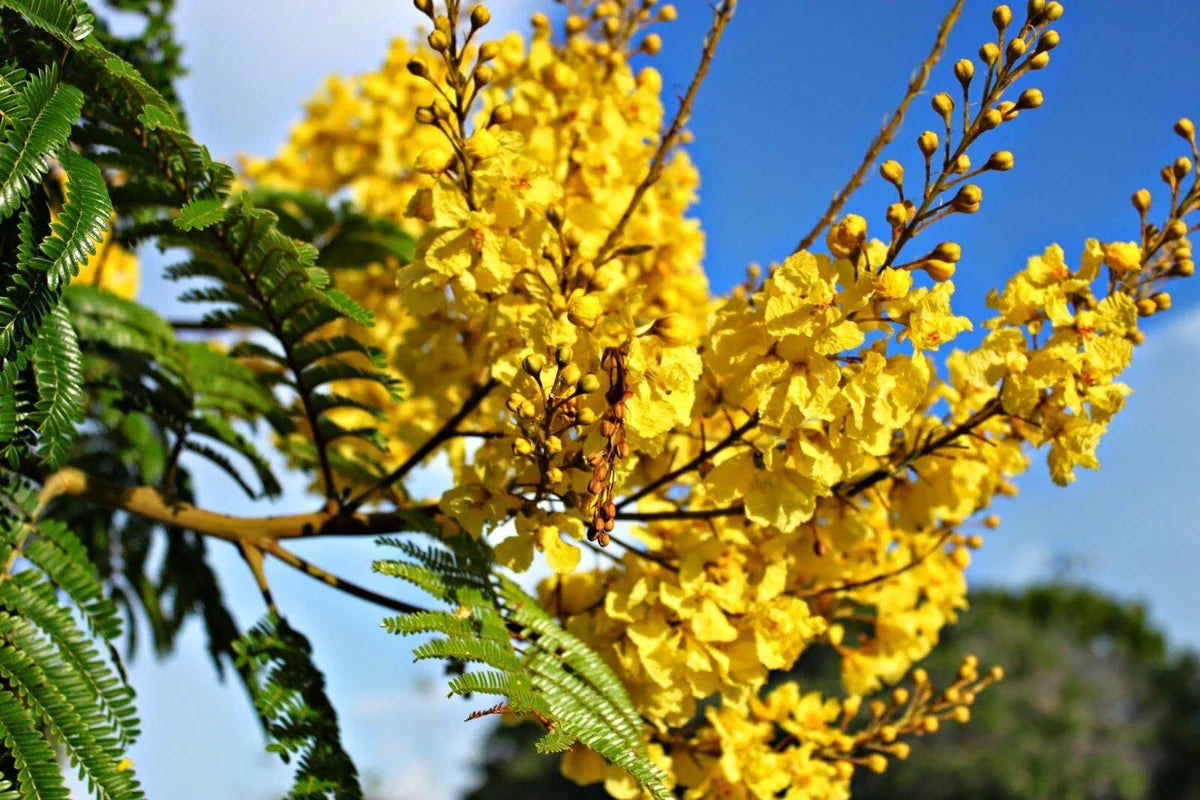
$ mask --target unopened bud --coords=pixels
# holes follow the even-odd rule
[[[1181,137],[1190,142],[1194,141],[1196,131],[1193,122],[1187,118],[1180,118],[1174,125],[1174,132]]]
[[[1051,50],[1058,46],[1061,40],[1060,34],[1055,30],[1047,30],[1039,39],[1036,48],[1037,52],[1043,52]]]
[[[662,40],[660,36],[656,34],[649,34],[643,40],[639,49],[644,53],[651,56],[657,55],[662,50]]]
[[[1044,101],[1043,93],[1039,89],[1033,88],[1024,90],[1018,99],[1016,108],[1019,110],[1032,109],[1040,107]]]
[[[935,247],[931,254],[934,258],[953,263],[957,263],[961,259],[962,253],[962,249],[960,245],[954,242],[942,242]]]
[[[658,19],[663,22],[673,22],[677,20],[678,16],[677,8],[673,4],[668,4],[661,7],[658,12]]]
[[[428,71],[424,63],[420,60],[414,58],[407,62],[407,69],[409,73],[417,77],[427,77]]]
[[[1013,168],[1014,164],[1014,155],[1009,151],[998,151],[991,154],[984,168],[988,170],[1001,171],[1007,171]]]
[[[972,184],[968,184],[961,187],[952,201],[952,205],[955,211],[962,213],[974,213],[979,210],[982,197],[982,190],[976,185]]]
[[[1172,304],[1172,299],[1169,293],[1165,292],[1158,292],[1150,296],[1150,298],[1156,305],[1159,310],[1167,310],[1171,308]]]
[[[882,163],[880,167],[880,175],[888,182],[898,187],[902,185],[904,174],[903,166],[898,162],[894,160],[887,160]]]
[[[555,353],[556,364],[561,367],[569,363],[573,360],[573,349],[568,345],[564,344],[557,347]]]
[[[919,149],[926,158],[930,157],[937,151],[939,143],[939,138],[935,132],[926,130],[920,135],[917,141]]]
[[[1031,57],[1027,62],[1031,70],[1040,70],[1045,68],[1050,62],[1050,52],[1042,51]]]
[[[1051,2],[1046,5],[1042,17],[1049,22],[1054,22],[1061,18],[1064,12],[1064,6],[1059,2]]]
[[[1138,315],[1144,317],[1148,317],[1159,311],[1158,306],[1155,301],[1147,297],[1139,299],[1136,303]]]
[[[986,130],[990,130],[999,126],[1004,120],[1003,112],[997,108],[991,108],[984,112],[980,120],[981,126]]]
[[[841,220],[831,227],[826,237],[826,243],[831,253],[836,257],[848,257],[857,251],[865,240],[867,229],[867,224],[864,218],[855,214],[848,214]]]
[[[480,86],[484,86],[492,82],[495,78],[495,72],[492,67],[485,64],[482,64],[474,70],[473,75],[476,83]]]
[[[470,21],[472,28],[480,28],[490,23],[491,17],[489,10],[483,6],[477,6],[470,12]]]
[[[581,393],[592,393],[596,391],[600,388],[600,379],[593,373],[588,373],[581,378],[578,384],[578,391]]]
[[[1187,233],[1187,224],[1182,220],[1177,218],[1171,221],[1166,227],[1164,231],[1164,235],[1166,240],[1170,241],[1183,238]]]
[[[1005,5],[999,5],[992,11],[992,22],[999,31],[1003,31],[1010,23],[1012,19],[1012,12],[1009,6]]]
[[[934,95],[931,101],[931,105],[934,111],[945,119],[948,124],[950,116],[954,109],[954,102],[948,93],[942,92]]]
[[[975,69],[972,61],[964,58],[956,62],[954,66],[954,75],[964,87],[970,84],[973,77]]]
[[[1182,178],[1191,172],[1193,167],[1192,161],[1188,158],[1184,156],[1180,156],[1173,164],[1173,170],[1177,178]]]
[[[950,262],[932,258],[923,260],[921,266],[930,276],[935,281],[941,282],[949,279],[954,275],[956,268],[955,264]]]
[[[1148,190],[1143,188],[1135,192],[1131,197],[1131,201],[1135,209],[1141,214],[1145,214],[1150,207],[1152,198],[1151,194]]]
[[[1023,38],[1017,37],[1010,41],[1006,49],[1006,61],[1010,63],[1016,60],[1026,52],[1028,46],[1026,42]]]
[[[993,66],[997,63],[1000,54],[998,46],[992,42],[986,42],[980,49],[978,53],[980,60],[989,67]]]
[[[445,51],[449,46],[449,39],[441,30],[435,30],[430,33],[427,40],[430,47],[434,50],[440,52]]]
[[[525,372],[537,380],[545,367],[545,358],[541,355],[536,353],[525,356],[522,362],[522,367]]]

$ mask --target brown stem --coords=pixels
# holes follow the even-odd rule
[[[719,42],[734,12],[736,5],[736,0],[723,0],[716,6],[713,24],[705,39],[700,63],[668,129],[661,139],[646,175],[636,188],[621,217],[609,233],[594,259],[597,265],[605,263],[614,251],[625,229],[646,193],[660,178],[665,165],[665,160],[682,134],[699,89],[707,74]]]
[[[810,231],[800,241],[792,253],[808,249],[827,226],[831,224],[851,195],[863,184],[867,172],[883,150],[894,138],[909,106],[923,89],[933,68],[942,56],[950,33],[961,13],[965,0],[957,0],[940,24],[932,50],[911,78],[905,95],[886,123],[873,140],[860,165],[843,188],[831,201],[826,211]]]
[[[342,506],[342,514],[352,514],[375,493],[385,490],[402,479],[444,442],[456,436],[458,425],[477,408],[491,391],[498,385],[498,381],[493,378],[478,386],[466,400],[457,412],[436,432],[398,467]]]

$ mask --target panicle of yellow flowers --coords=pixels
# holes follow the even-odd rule
[[[885,236],[871,239],[866,218],[850,214],[828,227],[827,254],[809,251],[828,223],[821,222],[796,253],[725,297],[709,296],[702,268],[704,237],[689,213],[699,178],[679,146],[692,99],[734,8],[719,3],[696,76],[673,119],[664,115],[660,74],[630,60],[658,53],[662,42],[649,26],[677,18],[676,8],[649,0],[570,1],[560,27],[535,14],[531,39],[483,37],[491,16],[483,6],[415,0],[432,27],[420,49],[396,41],[381,71],[327,86],[276,158],[246,165],[255,182],[335,192],[350,188],[368,213],[393,217],[418,237],[415,260],[341,271],[337,280],[380,319],[365,336],[384,349],[407,388],[389,411],[384,471],[430,453],[429,441],[445,444],[455,483],[437,500],[445,530],[498,536],[497,559],[525,571],[540,551],[555,574],[541,585],[542,601],[615,667],[650,724],[653,752],[687,797],[845,797],[855,768],[880,770],[908,753],[907,736],[931,733],[945,720],[966,721],[975,694],[1001,676],[967,659],[954,683],[938,691],[915,665],[966,603],[965,568],[998,518],[988,510],[1028,465],[1028,447],[1045,447],[1055,481],[1069,483],[1077,466],[1095,468],[1097,442],[1129,390],[1117,381],[1142,338],[1138,319],[1171,307],[1164,282],[1194,272],[1186,218],[1199,204],[1194,126],[1184,119],[1175,127],[1192,151],[1163,170],[1171,199],[1163,222],[1149,222],[1150,193],[1133,196],[1141,221],[1137,242],[1087,243],[1077,268],[1053,245],[988,297],[995,312],[979,345],[932,358],[973,324],[952,311],[953,275],[965,256],[956,242],[940,242],[914,257],[911,243],[940,219],[981,209],[980,175],[1012,169],[1013,154],[998,150],[972,166],[977,141],[1043,103],[1040,90],[1013,87],[1049,63],[1062,4],[1031,0],[1020,23],[1006,5],[994,9],[995,39],[952,67],[960,93],[932,95],[936,126],[917,137],[917,191],[898,160],[884,161],[879,171],[898,196],[883,212]],[[790,669],[809,646],[829,647],[841,661],[845,698],[827,698],[786,681],[763,695],[768,676]],[[564,757],[564,771],[581,782],[603,780],[614,797],[639,796],[632,778],[577,749]],[[604,569],[579,570],[580,547],[618,544]],[[360,488],[362,498],[400,500],[384,482]],[[945,43],[940,41],[920,74],[927,75]],[[900,112],[923,86],[912,83]],[[826,214],[835,221],[848,192]]]

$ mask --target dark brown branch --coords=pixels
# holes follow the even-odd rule
[[[711,448],[705,450],[694,458],[673,471],[667,473],[616,504],[617,509],[623,508],[649,495],[658,489],[696,468],[705,461],[740,440],[741,436],[756,426],[760,420],[756,413],[750,417],[746,422],[731,431],[726,437]]]
[[[478,386],[468,397],[457,412],[436,432],[398,467],[342,506],[342,514],[352,514],[376,493],[385,490],[401,480],[444,442],[456,436],[458,425],[477,408],[492,390],[498,385],[498,381],[493,378]]]
[[[652,512],[629,512],[617,514],[616,520],[642,522],[672,520],[702,520],[741,515],[745,510],[744,505],[739,503],[729,507],[698,509],[682,509]]]
[[[900,567],[878,574],[866,579],[858,580],[827,587],[808,593],[803,593],[799,596],[807,599],[860,588],[886,581],[918,566],[943,545],[953,532],[953,529],[946,529],[941,535],[935,544],[921,554]]]
[[[335,575],[285,549],[274,540],[264,544],[264,550],[289,566],[313,578],[342,592],[382,607],[401,613],[415,613],[427,611],[427,609],[383,595]]]

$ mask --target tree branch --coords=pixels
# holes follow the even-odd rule
[[[457,412],[436,432],[398,467],[342,506],[341,514],[352,514],[376,493],[384,490],[401,480],[444,442],[458,435],[457,426],[477,408],[491,391],[498,385],[498,381],[493,378],[475,388]]]
[[[735,10],[737,0],[721,0],[715,10],[714,22],[705,39],[701,60],[669,128],[663,136],[653,157],[646,175],[636,188],[621,217],[609,233],[594,259],[597,266],[606,262],[611,256],[625,229],[646,193],[660,179],[668,155],[682,134],[699,89],[707,74],[719,42]]]
[[[904,97],[884,126],[872,141],[861,163],[848,182],[832,200],[824,214],[793,250],[793,254],[809,248],[824,229],[832,223],[848,199],[863,183],[867,172],[883,150],[894,138],[909,106],[925,86],[932,68],[937,64],[943,53],[950,33],[962,11],[964,0],[957,0],[940,24],[933,48],[911,79]]]
[[[75,496],[110,509],[124,511],[168,525],[237,543],[248,541],[262,548],[266,542],[312,536],[370,536],[411,530],[427,520],[430,510],[426,507],[388,512],[364,514],[324,511],[303,514],[257,517],[241,517],[198,508],[191,504],[166,498],[159,490],[151,487],[124,487],[105,482],[74,468],[65,468],[51,476],[45,485],[56,482],[59,495]]]

